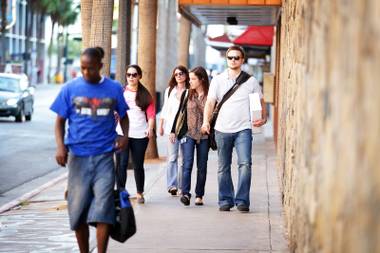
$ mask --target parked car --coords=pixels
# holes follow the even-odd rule
[[[28,121],[32,119],[34,99],[34,88],[29,85],[28,77],[24,74],[16,74],[0,73],[0,116],[14,116],[16,122]]]

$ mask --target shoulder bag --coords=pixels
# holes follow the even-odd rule
[[[180,105],[173,123],[172,130],[171,132],[176,134],[177,139],[181,139],[186,134],[188,129],[187,124],[187,107],[188,93],[188,89],[186,89],[182,94],[181,96]]]
[[[241,72],[237,78],[235,83],[226,93],[221,100],[215,107],[214,111],[212,113],[210,121],[210,133],[208,137],[209,143],[209,147],[213,150],[217,150],[217,146],[215,138],[215,129],[214,129],[217,118],[222,105],[224,104],[240,86],[240,85],[248,80],[248,79],[252,76],[247,73],[243,71],[241,71]]]

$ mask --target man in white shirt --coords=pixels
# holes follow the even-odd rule
[[[236,205],[239,212],[249,212],[250,200],[251,174],[252,132],[252,127],[259,127],[266,123],[266,115],[265,104],[260,86],[254,77],[250,77],[246,82],[242,83],[232,96],[224,103],[220,110],[215,126],[215,137],[218,149],[218,202],[220,211],[228,211]],[[226,54],[228,69],[219,75],[213,78],[211,82],[205,107],[202,131],[208,133],[210,132],[210,119],[216,103],[221,101],[224,95],[235,83],[237,78],[241,72],[241,67],[244,62],[245,52],[240,46],[233,46],[228,49]],[[249,105],[249,94],[257,92],[259,95],[262,108],[262,118],[258,120],[251,120]],[[232,153],[234,146],[237,154],[239,175],[236,196],[231,176],[231,165]]]

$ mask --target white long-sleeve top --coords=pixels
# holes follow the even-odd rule
[[[129,131],[128,136],[131,138],[143,138],[147,137],[148,127],[148,123],[147,119],[155,119],[155,107],[153,101],[149,105],[145,112],[136,104],[136,96],[137,92],[133,91],[126,87],[124,91],[123,95],[129,107],[129,109],[127,112],[129,120]],[[121,127],[119,122],[116,130],[119,135],[123,135]]]
[[[161,114],[160,118],[165,120],[164,121],[164,133],[166,134],[170,134],[174,120],[175,117],[179,107],[180,101],[177,97],[177,86],[175,86],[172,90],[169,96],[169,87],[166,88],[164,95],[164,103],[161,112]]]

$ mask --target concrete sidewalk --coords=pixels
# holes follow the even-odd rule
[[[190,206],[186,207],[180,202],[179,197],[171,197],[166,190],[166,178],[163,173],[147,193],[147,200],[145,205],[137,205],[135,209],[138,229],[136,235],[123,244],[110,240],[109,252],[219,252],[288,252],[287,242],[285,238],[282,208],[275,165],[274,144],[270,141],[266,141],[259,137],[255,141],[253,154],[253,172],[251,196],[251,211],[247,213],[241,213],[235,208],[228,212],[219,212],[217,202],[217,157],[216,152],[210,152],[208,166],[208,170],[205,194],[204,198],[205,206],[195,206],[193,197]],[[236,161],[234,158],[233,175],[235,187],[237,175]],[[194,189],[195,172],[193,168],[192,193]]]
[[[229,212],[219,212],[217,202],[217,159],[216,152],[210,152],[204,206],[195,206],[193,198],[190,207],[185,207],[180,203],[179,198],[170,196],[166,190],[166,173],[164,163],[157,161],[146,161],[146,205],[134,205],[138,229],[136,235],[123,244],[110,240],[108,252],[255,252],[288,252],[287,242],[285,238],[280,195],[275,164],[274,146],[272,141],[266,141],[261,135],[255,136],[253,155],[253,173],[251,195],[251,211],[247,213],[241,213],[234,208]],[[17,208],[1,214],[0,219],[0,252],[78,252],[74,233],[69,230],[66,202],[62,199],[67,180],[63,180],[47,189]],[[132,195],[136,192],[133,176],[133,171],[128,171],[128,182],[127,186]],[[91,249],[95,248],[95,231],[91,229]],[[235,186],[237,176],[236,161],[234,160],[233,175]],[[164,143],[160,141],[158,145],[164,150]],[[195,168],[192,176],[195,180]],[[193,179],[192,185],[196,184]]]

